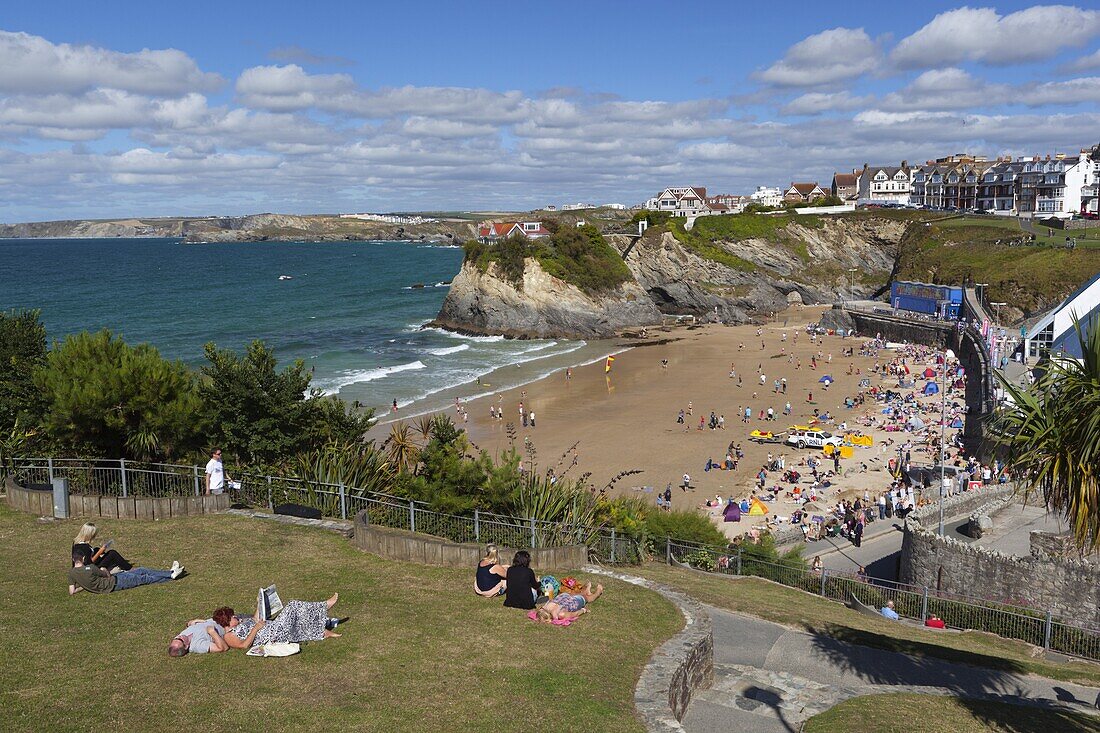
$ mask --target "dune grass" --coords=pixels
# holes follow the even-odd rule
[[[878,733],[1031,733],[1095,733],[1100,730],[1100,718],[1079,714],[987,701],[962,699],[912,693],[862,696],[850,699],[809,719],[802,729],[805,733],[835,733],[839,731],[874,731]]]
[[[713,606],[747,614],[788,626],[864,646],[919,656],[931,657],[1018,674],[1035,674],[1058,680],[1090,685],[1100,684],[1100,665],[1082,661],[1059,663],[1042,660],[1033,656],[1034,646],[980,632],[944,633],[861,615],[839,604],[805,592],[757,578],[736,578],[673,568],[662,564],[650,563],[639,569],[638,574],[669,585]]]
[[[401,731],[542,731],[548,720],[567,713],[600,731],[641,731],[633,709],[633,686],[652,650],[683,626],[679,612],[659,595],[631,585],[604,580],[608,592],[579,623],[565,629],[538,624],[470,592],[473,570],[435,568],[392,562],[363,553],[334,533],[228,516],[208,516],[153,522],[99,520],[100,538],[116,538],[116,548],[137,564],[162,568],[179,558],[191,574],[179,581],[106,595],[67,594],[64,575],[79,520],[44,522],[0,506],[0,535],[7,558],[0,565],[0,634],[5,646],[0,669],[0,708],[4,731],[128,730]],[[284,599],[320,600],[340,591],[339,613],[350,617],[341,638],[303,645],[302,654],[284,659],[249,658],[240,652],[170,659],[166,645],[188,619],[209,614],[220,604],[251,613],[257,587],[274,582]]]

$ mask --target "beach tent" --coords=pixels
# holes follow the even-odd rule
[[[907,424],[907,428],[911,431],[918,431],[923,430],[927,427],[924,421],[919,418],[914,416],[910,418]]]
[[[724,511],[724,522],[740,522],[741,513],[740,508],[736,502],[729,502]]]
[[[746,513],[750,516],[762,516],[768,514],[769,509],[758,497],[753,497],[749,511]]]
[[[750,505],[748,499],[743,499],[740,503],[739,508],[741,513],[747,514],[750,509]]]
[[[928,381],[925,385],[922,391],[924,395],[933,395],[939,393],[939,388],[937,384],[932,381]]]
[[[931,367],[924,369],[923,376],[926,378],[931,378],[935,376],[935,372]]]
[[[955,417],[955,419],[951,422],[950,427],[953,428],[963,428],[964,424],[961,417]]]
[[[830,383],[835,380],[830,376],[832,375],[824,375],[819,379],[819,383],[824,383],[828,382]]]

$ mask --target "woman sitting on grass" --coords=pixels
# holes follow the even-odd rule
[[[257,619],[257,614],[250,617],[235,616],[233,608],[221,607],[214,612],[213,619],[227,630],[224,637],[229,648],[246,650],[253,646],[260,646],[270,643],[296,643],[340,637],[334,630],[339,623],[339,619],[329,617],[328,613],[338,600],[339,594],[335,593],[328,600],[321,602],[289,601],[274,619],[264,622]]]
[[[590,582],[583,588],[579,588],[575,593],[565,592],[559,594],[545,604],[537,611],[536,620],[546,623],[563,620],[572,621],[588,611],[588,604],[601,596],[604,589],[602,584],[598,584],[594,591]]]
[[[530,568],[530,555],[527,551],[521,550],[515,554],[512,565],[507,569],[506,582],[506,596],[503,606],[530,610],[535,608],[535,601],[538,596],[540,585],[534,573]]]
[[[506,592],[508,568],[499,563],[498,555],[499,551],[495,544],[488,544],[485,555],[476,568],[475,585],[474,583],[475,592],[484,597],[490,598],[502,595]]]
[[[97,526],[92,523],[84,523],[74,539],[73,550],[74,554],[80,548],[91,560],[92,564],[113,574],[134,569],[132,565],[121,554],[114,550],[106,547],[93,547],[92,543],[97,535]]]

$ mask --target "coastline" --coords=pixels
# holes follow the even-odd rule
[[[425,407],[417,403],[384,415],[368,436],[382,442],[395,422],[425,414],[444,413],[466,430],[472,444],[495,456],[513,447],[533,470],[575,479],[590,473],[589,483],[599,489],[623,471],[640,471],[612,485],[611,494],[634,496],[650,503],[671,483],[673,508],[700,511],[731,538],[761,524],[765,517],[748,517],[738,523],[723,523],[719,507],[705,507],[706,499],[749,496],[759,470],[770,456],[781,457],[809,481],[805,458],[822,453],[781,443],[763,444],[748,441],[752,429],[782,431],[812,421],[815,408],[874,438],[873,448],[859,448],[845,464],[844,477],[819,496],[823,508],[845,498],[880,492],[891,483],[885,464],[912,435],[862,427],[855,420],[863,415],[877,415],[880,406],[872,400],[862,407],[845,408],[845,398],[860,393],[860,380],[868,377],[873,386],[896,389],[897,381],[871,374],[874,363],[887,363],[899,354],[883,349],[878,356],[840,358],[843,348],[858,349],[869,337],[822,336],[812,345],[804,327],[819,319],[824,307],[795,307],[761,325],[737,325],[664,326],[648,330],[647,338],[599,342],[606,353],[574,367],[567,380],[564,365],[530,382],[462,394],[444,390],[443,407]],[[745,454],[735,470],[704,470],[706,461],[723,462],[729,446],[739,444]],[[772,513],[787,517],[798,504],[781,497],[772,504]],[[712,410],[726,420],[721,430],[703,427]],[[535,415],[535,425],[522,426],[519,403]],[[619,351],[610,373],[604,374],[604,355]],[[787,379],[787,393],[775,394],[773,386],[776,379]],[[677,413],[691,404],[692,415],[677,423]],[[490,419],[490,409],[504,409],[504,420]],[[775,421],[760,420],[760,413],[772,407]],[[680,489],[684,473],[691,475],[691,489]],[[454,408],[456,396],[467,413],[468,421]],[[751,407],[752,416],[746,424],[738,416]],[[820,382],[826,374],[833,379],[828,389]],[[768,485],[777,484],[779,475],[770,473]],[[790,415],[782,414],[787,401],[792,406]],[[732,366],[742,382],[728,375]],[[835,423],[822,429],[838,433]]]

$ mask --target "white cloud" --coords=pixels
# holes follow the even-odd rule
[[[812,92],[804,94],[788,102],[780,108],[780,112],[785,115],[817,115],[829,111],[844,111],[856,109],[866,106],[874,100],[872,96],[857,96],[848,91],[842,91],[833,93]]]
[[[1062,67],[1062,71],[1077,72],[1088,71],[1100,69],[1100,48],[1097,51],[1069,62]]]
[[[77,93],[99,87],[121,90],[143,94],[173,96],[191,92],[217,89],[223,81],[219,75],[202,71],[188,55],[175,49],[159,50],[146,49],[135,53],[123,53],[95,47],[53,43],[39,36],[0,31],[0,92],[48,94],[53,93]]]
[[[891,60],[901,68],[913,69],[936,67],[968,61],[999,65],[1007,65],[1051,58],[1067,48],[1079,47],[1100,34],[1100,11],[1061,5],[1042,6],[1038,5],[1003,16],[993,8],[976,8],[964,7],[942,13],[916,32],[900,41],[891,53]]]
[[[881,50],[863,29],[836,28],[812,35],[795,44],[788,49],[783,59],[755,75],[760,80],[779,87],[809,87],[829,85],[856,78],[873,71],[881,59]]]
[[[243,104],[250,107],[280,111],[300,110],[312,107],[324,107],[334,95],[345,94],[353,90],[355,85],[351,77],[345,74],[309,74],[296,64],[283,66],[265,66],[249,68],[242,72],[236,83],[236,91]]]

